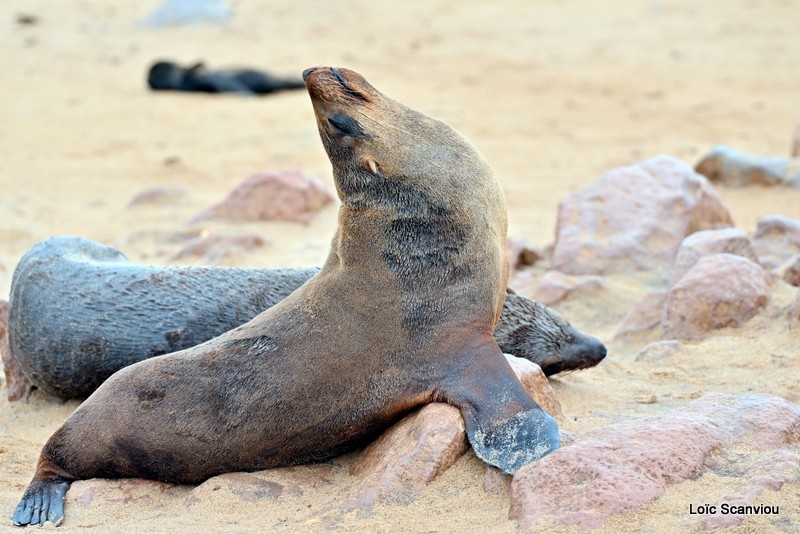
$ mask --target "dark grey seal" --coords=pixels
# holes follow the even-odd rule
[[[210,70],[201,62],[189,67],[182,67],[170,61],[159,61],[152,65],[148,73],[148,86],[154,90],[168,90],[190,92],[221,93],[235,93],[247,96],[270,94],[279,91],[304,88],[304,82],[298,78],[285,78],[254,69],[230,69]]]
[[[22,257],[14,273],[11,289],[8,354],[3,353],[7,378],[9,401],[27,397],[33,386],[60,399],[86,398],[117,370],[142,360],[195,346],[244,323],[285,298],[319,271],[317,267],[285,269],[252,269],[217,267],[150,266],[130,263],[121,251],[79,237],[58,237],[40,242]],[[558,312],[508,290],[494,337],[503,352],[526,358],[541,366],[546,375],[592,367],[607,355],[603,343],[571,326]]]

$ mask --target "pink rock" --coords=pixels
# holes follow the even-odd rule
[[[797,296],[794,303],[790,309],[790,313],[789,314],[790,318],[800,321],[800,292],[798,292]]]
[[[800,220],[791,219],[782,215],[771,215],[760,218],[757,224],[757,228],[752,240],[754,250],[762,266],[768,269],[775,269],[795,254],[800,253]]]
[[[279,483],[265,479],[262,475],[265,471],[253,473],[246,473],[242,472],[228,473],[210,478],[192,490],[183,502],[185,506],[190,507],[203,503],[207,504],[233,495],[238,500],[249,503],[267,500],[272,501],[280,497],[284,490],[284,486]]]
[[[718,146],[702,158],[695,167],[696,171],[705,176],[712,182],[718,182],[728,186],[739,187],[755,185],[770,186],[779,185],[800,186],[800,171],[789,159],[780,157],[766,157],[750,155],[724,146]]]
[[[663,291],[653,291],[645,294],[633,307],[625,316],[619,329],[615,335],[615,340],[621,340],[628,339],[647,332],[660,325],[662,319],[667,297],[667,293]]]
[[[186,195],[186,190],[181,187],[172,187],[158,186],[145,189],[135,195],[128,204],[128,207],[134,207],[146,205],[160,205],[176,201],[180,199]]]
[[[669,339],[701,339],[712,330],[732,326],[740,326],[748,321],[764,307],[769,299],[770,289],[767,279],[767,273],[757,264],[745,258],[728,254],[717,254],[701,258],[669,291],[664,315],[662,337]]]
[[[741,524],[749,514],[725,513],[723,505],[731,507],[749,506],[754,507],[766,505],[771,506],[758,498],[764,490],[779,491],[785,483],[791,483],[800,480],[800,455],[788,449],[780,449],[755,462],[736,483],[740,486],[737,491],[729,494],[716,505],[716,513],[707,515],[702,521],[702,525],[707,529],[729,528]],[[737,455],[736,464],[740,460]]]
[[[527,391],[538,405],[549,414],[556,419],[563,419],[563,414],[561,405],[556,396],[547,378],[539,365],[527,359],[514,356],[506,353],[505,356],[515,374]]]
[[[66,495],[66,506],[82,508],[86,507],[132,505],[145,504],[163,500],[163,495],[175,489],[175,485],[150,480],[134,479],[109,480],[105,479],[89,479],[87,480],[79,480],[73,483]]]
[[[714,467],[714,456],[735,448],[743,463],[752,465],[764,456],[762,451],[778,450],[797,446],[800,441],[800,407],[781,398],[768,395],[727,395],[712,393],[667,414],[602,427],[589,432],[579,441],[519,470],[512,481],[510,517],[519,521],[519,532],[539,532],[548,524],[575,525],[582,529],[599,528],[609,517],[637,509],[661,496],[669,487],[695,478]],[[696,495],[702,503],[703,495]]]
[[[16,401],[21,399],[27,403],[34,386],[30,380],[24,373],[20,367],[15,356],[12,354],[9,342],[8,324],[9,302],[4,300],[0,299],[0,358],[2,358],[3,368],[6,383],[7,397],[10,402]]]
[[[382,501],[401,501],[409,499],[422,488],[454,464],[468,450],[464,422],[458,409],[444,403],[432,403],[407,416],[389,429],[361,453],[350,471],[357,479],[347,495],[339,499],[338,507],[347,510],[370,505]]]
[[[602,175],[592,184],[567,196],[560,202],[553,262],[555,270],[571,274],[600,274],[652,269],[672,261],[683,238],[695,231],[734,225],[730,214],[706,179],[692,170],[687,164],[673,157],[659,156],[631,166],[614,169]]]
[[[673,266],[673,274],[670,282],[670,286],[674,284],[702,257],[714,254],[727,253],[744,257],[754,262],[758,261],[747,234],[740,230],[733,228],[699,231],[688,236],[682,241]]]
[[[571,275],[556,271],[548,271],[542,278],[539,283],[536,293],[536,300],[546,305],[552,305],[561,301],[569,297],[574,294],[588,294],[597,292],[605,287],[605,282],[602,277],[594,275]]]
[[[251,251],[267,244],[267,240],[255,234],[205,234],[191,239],[172,257],[173,261],[191,258],[203,258],[210,263],[217,263],[226,257],[232,254]]]
[[[509,263],[509,268],[512,270],[535,265],[543,256],[543,252],[533,247],[527,246],[523,240],[508,237],[507,242],[507,252]]]
[[[282,220],[307,223],[311,217],[332,201],[331,195],[326,191],[322,182],[319,178],[311,176],[300,170],[277,170],[263,172],[252,175],[233,190],[224,201],[198,214],[192,222],[213,219],[220,219],[238,222]]]

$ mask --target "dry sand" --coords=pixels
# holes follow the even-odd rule
[[[6,298],[16,260],[36,242],[52,235],[76,235],[120,247],[134,262],[167,263],[170,235],[191,230],[257,233],[272,241],[266,248],[226,258],[225,263],[247,266],[296,266],[322,263],[335,224],[336,206],[330,206],[308,226],[286,223],[188,226],[186,222],[255,170],[300,167],[323,178],[333,192],[330,167],[320,143],[307,95],[302,91],[257,99],[150,93],[143,82],[149,63],[162,57],[188,63],[202,58],[211,66],[246,65],[289,74],[317,64],[346,66],[362,73],[387,95],[453,124],[483,152],[499,176],[508,196],[511,235],[542,246],[553,238],[558,199],[610,168],[664,152],[693,163],[716,143],[757,154],[788,155],[791,132],[800,118],[800,41],[797,37],[800,3],[787,0],[561,2],[408,0],[379,6],[371,1],[303,2],[235,1],[236,16],[227,26],[152,30],[137,27],[133,22],[158,4],[155,0],[125,2],[6,0],[0,8],[0,297]],[[562,426],[579,433],[610,422],[662,412],[711,391],[772,393],[800,403],[800,327],[790,325],[784,314],[797,289],[778,283],[768,309],[744,328],[724,330],[660,365],[634,362],[639,344],[620,345],[611,340],[629,306],[647,289],[662,284],[668,273],[610,277],[608,289],[596,296],[566,303],[559,308],[579,327],[603,338],[611,354],[600,367],[552,380],[567,417]],[[516,526],[506,519],[510,497],[483,492],[484,467],[470,452],[411,503],[384,505],[342,516],[317,509],[348,485],[349,456],[315,468],[325,481],[301,495],[257,503],[220,499],[212,506],[186,508],[183,501],[191,488],[170,488],[159,498],[131,499],[125,504],[68,509],[61,531],[270,531],[303,532],[331,527],[368,532],[511,532]],[[78,404],[59,404],[35,392],[29,404],[0,402],[0,516],[8,518],[31,475],[40,447]],[[657,502],[607,523],[606,531],[676,532],[693,528],[688,503],[711,503],[725,495],[732,481],[711,474],[671,489]],[[800,219],[800,191],[758,188],[718,189],[740,228],[752,232],[759,217],[776,212]],[[800,525],[800,484],[762,495],[763,503],[781,506],[782,518],[749,518],[740,529],[747,532],[792,531]],[[151,186],[182,186],[189,194],[168,205],[125,208],[136,192]],[[18,25],[18,14],[37,15],[35,26]]]

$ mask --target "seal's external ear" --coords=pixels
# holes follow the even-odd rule
[[[378,166],[376,162],[371,158],[370,157],[366,157],[362,162],[370,171],[373,175],[378,175],[379,173]]]

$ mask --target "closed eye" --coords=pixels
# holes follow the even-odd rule
[[[355,138],[369,140],[373,138],[364,132],[358,122],[348,116],[339,113],[335,113],[327,118],[328,123],[331,125],[335,133],[341,136],[345,136]]]

